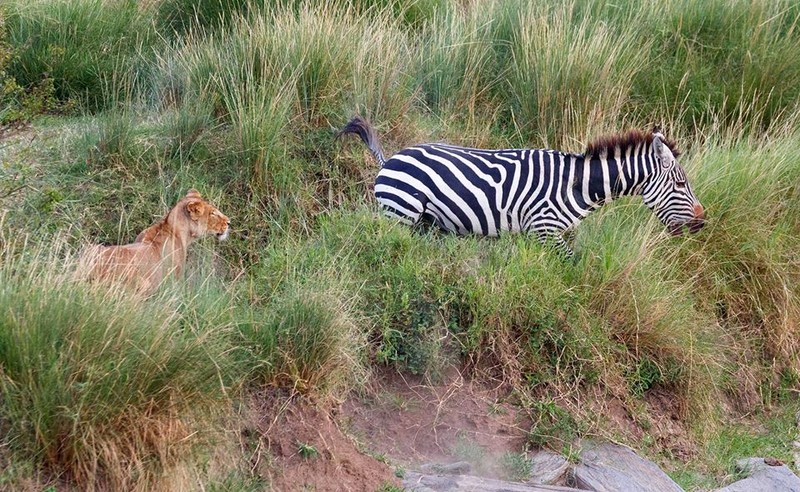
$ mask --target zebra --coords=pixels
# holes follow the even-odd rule
[[[550,242],[569,259],[575,254],[565,239],[589,213],[617,197],[627,195],[641,195],[644,202],[673,235],[680,235],[687,229],[694,234],[705,225],[705,213],[687,180],[686,173],[676,159],[679,154],[674,143],[656,129],[648,133],[636,129],[600,138],[589,144],[582,155],[546,149],[476,149],[440,143],[428,143],[407,147],[386,160],[373,126],[357,115],[338,134],[358,134],[381,166],[375,181],[374,193],[385,214],[411,226],[426,217],[443,230],[462,235],[472,234],[494,236],[507,232],[535,233],[542,242]]]

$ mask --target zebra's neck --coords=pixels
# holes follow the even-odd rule
[[[574,191],[577,199],[585,205],[587,209],[594,209],[620,196],[633,195],[640,195],[644,184],[652,173],[653,159],[646,146],[642,144],[634,147],[629,147],[624,149],[616,148],[613,153],[602,152],[598,155],[586,156],[580,156],[574,162],[576,169],[576,179]]]

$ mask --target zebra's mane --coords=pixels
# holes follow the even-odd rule
[[[633,147],[641,143],[652,144],[653,140],[653,132],[646,132],[636,129],[631,129],[627,131],[615,134],[598,137],[587,145],[584,155],[588,157],[601,155],[602,153],[613,154],[617,147],[622,151],[628,148]],[[672,152],[675,157],[680,156],[680,151],[673,140],[665,137],[663,141]]]

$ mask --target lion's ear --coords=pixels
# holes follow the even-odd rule
[[[189,189],[186,195],[186,198],[201,198],[200,194],[196,189],[192,188],[190,189]]]
[[[204,203],[200,200],[192,200],[187,203],[185,207],[186,211],[190,218],[194,221],[198,220],[202,215],[204,207]]]

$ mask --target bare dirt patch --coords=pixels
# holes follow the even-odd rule
[[[329,413],[300,398],[291,398],[271,391],[254,399],[252,410],[258,414],[253,431],[259,433],[257,449],[252,454],[251,463],[270,483],[273,490],[288,491],[303,490],[326,491],[375,491],[388,484],[400,485],[389,466],[360,451],[353,440],[344,434]]]
[[[651,415],[652,427],[650,432],[655,438],[660,448],[682,462],[687,462],[697,456],[699,452],[697,444],[693,442],[682,416],[686,413],[681,406],[681,402],[671,393],[662,389],[656,388],[651,390],[645,395],[645,399],[649,415]]]
[[[486,476],[503,477],[503,458],[510,453],[520,454],[525,448],[526,435],[530,428],[530,420],[514,406],[503,399],[506,392],[488,384],[467,380],[457,369],[451,369],[441,382],[427,383],[421,378],[386,370],[377,377],[364,396],[349,399],[340,410],[338,419],[348,432],[374,453],[384,456],[400,467],[413,468],[426,463],[444,464],[459,461],[471,462],[473,473]]]

